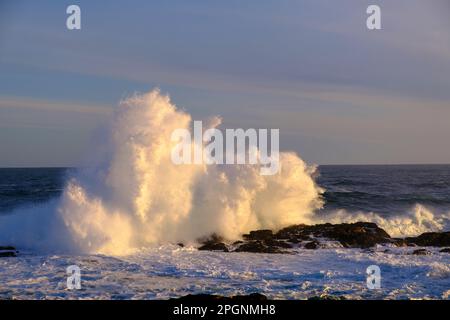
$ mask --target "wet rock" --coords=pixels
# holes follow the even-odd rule
[[[17,255],[17,253],[13,251],[0,251],[0,257],[16,257]]]
[[[389,235],[382,229],[378,227],[375,223],[358,222],[354,223],[330,224],[330,223],[314,225],[310,226],[302,224],[285,228],[277,232],[274,236],[277,239],[295,239],[299,241],[311,240],[311,237],[320,237],[327,238],[331,240],[339,241],[344,247],[351,247],[366,248],[374,246],[377,244],[386,243],[392,241]]]
[[[232,244],[237,247],[235,252],[276,253],[288,253],[282,249],[293,248],[293,244],[307,242],[304,247],[308,249],[316,249],[320,247],[320,243],[315,239],[322,238],[339,242],[343,247],[350,248],[358,248],[367,249],[372,248],[376,245],[389,243],[399,247],[424,246],[450,247],[450,232],[445,232],[425,233],[417,237],[412,237],[403,239],[399,238],[391,238],[388,233],[374,223],[364,222],[351,223],[307,225],[301,224],[284,228],[275,233],[270,230],[260,230],[252,231],[247,234],[243,235],[244,241],[237,241]],[[212,250],[229,251],[224,243],[222,238],[216,235],[213,235],[200,241],[203,245],[200,250]]]
[[[300,241],[309,239],[309,233],[307,229],[308,227],[309,226],[302,224],[298,225],[296,225],[284,228],[278,231],[274,236],[275,239],[289,239],[290,242],[296,241],[297,242],[302,242]]]
[[[197,240],[203,245],[198,248],[198,250],[219,251],[227,252],[229,251],[227,247],[223,241],[223,238],[215,234],[212,234],[211,236]]]
[[[252,231],[248,234],[243,235],[243,238],[246,240],[272,240],[273,238],[273,234],[272,230],[259,230],[255,231]]]
[[[439,251],[441,253],[450,253],[450,248],[445,248]]]
[[[450,232],[427,232],[429,233],[424,233],[416,237],[409,237],[404,240],[409,244],[414,244],[420,246],[424,246],[445,247],[450,246]]]
[[[276,247],[270,246],[265,245],[263,242],[259,241],[252,241],[245,243],[241,244],[238,248],[236,248],[235,252],[243,252],[262,253],[286,253],[283,251]]]
[[[405,239],[399,238],[396,238],[392,239],[392,242],[395,246],[400,247],[407,247],[409,245],[407,241]]]
[[[316,249],[320,247],[319,242],[315,241],[311,241],[311,242],[306,243],[304,247],[306,249]]]
[[[416,250],[415,250],[411,253],[414,255],[431,255],[431,252],[425,249],[418,249]]]
[[[15,247],[9,246],[0,246],[0,257],[16,257],[18,252]]]
[[[16,248],[11,246],[0,246],[0,251],[16,251]]]
[[[301,243],[301,240],[296,238],[291,238],[287,240],[289,242],[295,244]]]
[[[229,251],[227,247],[224,243],[220,242],[218,243],[207,243],[197,249],[199,250],[218,251],[228,252]]]
[[[287,248],[292,248],[292,245],[284,241],[269,239],[271,240],[265,240],[264,243],[267,246],[269,246],[283,248],[289,249]]]

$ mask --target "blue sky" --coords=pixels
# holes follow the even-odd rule
[[[222,116],[226,127],[280,128],[281,149],[297,151],[308,162],[321,164],[372,163],[450,163],[450,3],[446,0],[415,0],[367,1],[355,0],[263,1],[16,1],[1,0],[0,5],[0,166],[76,166],[83,157],[90,137],[95,128],[107,120],[119,100],[137,91],[142,92],[158,87],[178,105],[200,120],[214,115]],[[366,30],[366,9],[369,4],[379,4],[382,10],[382,31]],[[66,30],[66,6],[78,3],[82,12],[82,31]]]

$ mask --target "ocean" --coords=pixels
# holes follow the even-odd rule
[[[393,214],[401,214],[409,210],[417,203],[439,210],[450,211],[450,165],[326,165],[319,167],[317,182],[325,191],[323,195],[325,203],[322,213],[341,209],[351,212],[375,212],[387,217]],[[63,190],[68,178],[75,169],[67,168],[1,168],[0,173],[0,214],[6,214],[22,206],[31,206],[60,196]]]
[[[298,249],[295,254],[272,254],[230,253],[198,251],[193,245],[181,246],[171,243],[139,248],[127,255],[56,253],[18,247],[21,253],[15,258],[0,258],[0,299],[165,299],[191,294],[206,293],[227,295],[244,294],[259,292],[276,299],[306,299],[313,296],[332,295],[353,299],[450,299],[450,254],[439,252],[439,248],[430,248],[431,255],[410,255],[414,248],[378,247],[370,250],[333,247],[317,250]],[[346,216],[361,218],[358,213],[368,218],[370,211],[389,221],[390,216],[404,216],[406,220],[400,220],[400,224],[415,223],[426,229],[431,226],[416,217],[413,208],[419,204],[431,212],[450,212],[450,165],[394,165],[390,166],[320,166],[314,178],[325,191],[322,195],[325,205],[316,214],[326,221],[328,217],[336,220],[336,212],[345,212]],[[59,198],[74,170],[65,168],[46,169],[0,169],[0,216],[11,216],[27,208],[26,214],[39,214],[48,202]],[[376,264],[381,268],[382,289],[369,290],[366,285],[366,267]],[[67,290],[66,285],[67,276],[66,269],[70,265],[77,265],[81,268],[82,290]],[[48,223],[38,218],[32,223],[39,224]],[[0,243],[0,245],[16,245],[13,243]],[[28,225],[26,231],[34,229]],[[20,228],[14,232],[20,233]]]

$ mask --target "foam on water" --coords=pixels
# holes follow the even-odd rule
[[[447,299],[450,286],[450,275],[449,271],[450,255],[431,248],[433,255],[423,256],[409,255],[414,248],[389,248],[389,252],[385,253],[385,247],[379,247],[373,252],[356,249],[330,249],[312,250],[300,249],[294,254],[283,254],[224,253],[199,251],[191,247],[182,248],[172,245],[165,245],[160,247],[142,249],[131,255],[116,258],[100,255],[25,255],[12,259],[0,259],[0,267],[2,278],[0,298],[53,299],[165,299],[191,294],[205,293],[226,295],[247,294],[258,292],[277,299],[304,299],[325,294],[357,299]],[[81,268],[82,286],[83,290],[66,290],[66,266],[76,264]],[[381,270],[381,290],[368,290],[366,284],[366,268],[373,264],[379,265]]]

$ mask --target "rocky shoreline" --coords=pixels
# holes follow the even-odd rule
[[[232,243],[226,243],[221,237],[214,235],[208,238],[200,240],[201,246],[197,249],[201,250],[231,252],[274,253],[291,253],[292,249],[301,248],[314,250],[315,249],[335,247],[368,249],[378,245],[390,245],[398,247],[442,247],[440,252],[450,253],[450,248],[443,248],[450,247],[450,232],[434,232],[424,233],[416,237],[398,238],[392,238],[386,231],[379,227],[375,223],[363,222],[354,223],[305,225],[303,224],[287,227],[275,232],[271,230],[256,230],[244,235],[243,240]],[[421,255],[428,254],[427,249],[418,249],[413,251],[413,254]]]
[[[215,235],[199,240],[200,245],[197,250],[228,252],[239,252],[285,254],[293,253],[293,249],[307,249],[311,250],[325,248],[352,248],[369,249],[379,245],[388,245],[396,247],[434,247],[443,248],[438,252],[445,253],[450,253],[450,231],[444,232],[432,232],[424,233],[416,237],[393,238],[384,230],[374,223],[364,222],[351,223],[306,225],[302,224],[290,226],[275,232],[271,230],[256,230],[243,235],[242,240],[229,243],[219,236]],[[19,252],[14,246],[0,246],[0,257],[16,257]],[[418,255],[427,255],[432,253],[424,248],[416,248],[411,254]]]

